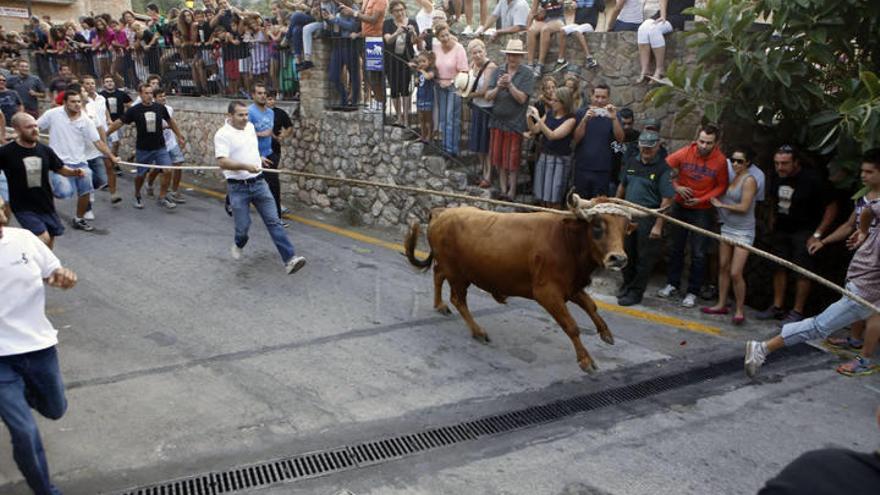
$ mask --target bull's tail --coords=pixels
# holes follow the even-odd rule
[[[427,270],[432,266],[434,254],[432,250],[430,252],[427,258],[423,260],[420,260],[416,257],[415,252],[419,231],[419,226],[418,222],[414,222],[411,227],[404,241],[405,255],[411,264],[423,271]]]

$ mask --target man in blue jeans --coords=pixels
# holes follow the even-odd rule
[[[60,419],[66,411],[67,404],[56,352],[57,332],[46,317],[44,309],[45,293],[44,284],[65,289],[73,287],[78,279],[73,272],[65,268],[46,245],[30,232],[19,228],[6,228],[5,201],[0,197],[0,294],[4,295],[0,300],[0,416],[10,432],[14,460],[32,491],[38,495],[55,495],[61,492],[50,483],[49,470],[41,440],[31,409],[50,419]]]
[[[250,205],[253,204],[263,221],[280,255],[288,274],[292,274],[301,269],[306,263],[305,257],[295,255],[294,247],[287,235],[278,214],[274,199],[264,178],[262,170],[263,161],[267,159],[260,156],[256,131],[253,124],[249,122],[248,107],[242,101],[234,101],[229,104],[227,121],[214,135],[215,155],[227,181],[228,198],[232,209],[235,227],[234,243],[231,249],[232,257],[237,260],[241,258],[242,251],[249,239],[248,232],[250,225]]]

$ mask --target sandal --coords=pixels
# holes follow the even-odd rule
[[[742,316],[733,316],[732,321],[733,325],[738,326],[739,326],[743,325],[746,319],[745,316],[741,315]]]
[[[869,375],[878,371],[880,371],[880,365],[866,363],[861,357],[856,357],[856,358],[841,365],[836,368],[837,372],[846,376],[862,376]]]
[[[729,308],[725,307],[718,309],[711,307],[702,307],[701,312],[705,314],[716,315],[725,315],[729,313]]]
[[[830,337],[825,340],[826,345],[830,347],[843,350],[861,350],[863,346],[863,342],[856,339],[852,339],[852,337]]]

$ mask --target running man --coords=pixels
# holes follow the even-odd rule
[[[250,205],[253,204],[260,215],[280,255],[288,274],[293,274],[307,264],[304,257],[295,255],[294,247],[287,235],[277,214],[275,203],[262,172],[262,165],[265,159],[260,156],[257,137],[253,124],[248,121],[248,106],[240,101],[232,101],[228,107],[228,116],[225,124],[214,135],[215,155],[227,181],[228,195],[233,213],[235,228],[234,244],[231,249],[232,257],[237,260],[241,258],[242,250],[248,241],[248,232],[250,225]]]
[[[110,126],[108,133],[113,133],[124,125],[133,123],[136,127],[136,162],[142,164],[151,164],[163,166],[168,166],[172,164],[171,159],[166,148],[161,123],[165,120],[174,133],[180,146],[185,145],[185,140],[177,125],[163,105],[153,102],[153,89],[148,83],[141,83],[138,88],[141,103],[133,106],[125,112],[120,119],[113,122]],[[176,203],[166,196],[171,180],[171,172],[163,169],[163,174],[158,202],[160,206],[170,210],[176,208]],[[149,167],[138,166],[135,182],[135,197],[133,201],[133,206],[138,209],[144,209],[141,192]]]
[[[58,420],[66,413],[67,402],[56,350],[57,332],[45,314],[45,285],[69,290],[77,283],[76,273],[63,267],[51,250],[25,229],[4,227],[8,219],[5,214],[4,201],[0,197],[0,295],[0,362],[0,417],[8,428],[12,442],[13,457],[28,486],[36,494],[61,494],[51,483],[47,460],[31,408],[47,419]],[[31,119],[31,123],[36,131],[36,123]]]
[[[69,197],[76,193],[78,197],[75,216],[72,221],[73,228],[85,231],[91,231],[95,229],[84,217],[89,205],[90,194],[93,190],[91,172],[88,165],[87,147],[90,143],[114,164],[118,159],[101,139],[96,126],[82,111],[82,87],[77,84],[70,84],[63,94],[63,105],[46,111],[37,121],[40,130],[49,130],[49,145],[66,166],[76,169],[83,169],[85,175],[70,176],[69,185],[59,178],[53,182],[53,189],[56,196],[63,198]]]
[[[107,131],[109,120],[109,114],[106,98],[97,92],[97,84],[94,76],[86,75],[82,79],[84,107],[85,113],[95,124],[101,139],[104,143],[108,143]],[[111,194],[111,204],[117,204],[123,200],[117,192],[116,177],[113,168],[113,164],[105,160],[102,153],[92,145],[87,144],[87,154],[88,164],[93,176],[93,187],[100,189],[107,186]],[[88,212],[92,211],[93,196],[86,217],[87,221],[94,219],[93,213],[89,219]]]
[[[55,237],[63,235],[64,229],[54,207],[54,199],[50,184],[49,171],[68,177],[86,178],[86,170],[82,168],[68,168],[50,147],[39,142],[39,131],[37,120],[28,113],[21,112],[14,115],[11,123],[17,135],[16,140],[0,148],[0,169],[8,178],[10,206],[20,225],[31,232],[52,249]]]
[[[163,136],[165,141],[165,145],[171,159],[173,165],[180,166],[185,162],[185,158],[174,134],[167,123],[163,122]],[[179,190],[180,183],[182,176],[182,170],[178,168],[174,168],[171,172],[171,183],[168,197],[177,204],[183,204],[187,202]],[[167,104],[166,92],[161,87],[154,90],[154,97],[157,103],[164,105],[168,112],[169,116],[173,118],[173,107]],[[153,184],[160,172],[158,169],[154,169],[149,172],[147,179],[147,192],[148,196],[152,196]]]
[[[105,97],[109,115],[108,123],[119,119],[132,105],[132,100],[126,91],[116,88],[114,76],[108,75],[103,78],[103,90],[99,93]],[[121,142],[121,132],[118,131],[113,133],[108,133],[108,142],[111,146],[113,154],[118,156]],[[121,170],[118,165],[114,167],[118,175],[121,175]]]

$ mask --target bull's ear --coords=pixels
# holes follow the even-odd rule
[[[630,234],[638,228],[638,224],[634,222],[629,222],[627,228],[626,235]]]

